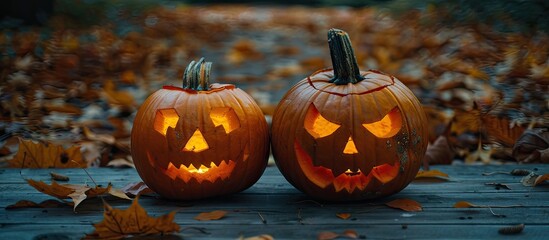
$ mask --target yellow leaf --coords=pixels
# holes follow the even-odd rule
[[[351,214],[349,213],[337,213],[336,216],[340,218],[345,220],[350,218],[351,216]]]
[[[422,211],[422,207],[420,203],[416,202],[415,200],[409,199],[397,199],[386,203],[384,204],[390,207],[400,209],[405,211],[410,212]]]
[[[433,178],[447,181],[449,178],[448,174],[445,173],[435,169],[434,169],[426,171],[422,170],[421,170],[418,172],[415,178],[416,179],[429,178]]]
[[[21,168],[73,168],[84,167],[87,165],[83,160],[79,145],[65,149],[59,145],[48,143],[36,143],[31,140],[26,140],[19,138],[19,147],[18,151],[14,157],[9,163],[10,167]]]
[[[194,217],[195,220],[201,221],[218,220],[224,217],[227,213],[226,211],[218,210],[214,210],[216,211],[201,213]]]
[[[117,209],[113,208],[104,201],[104,218],[101,222],[94,224],[95,230],[93,233],[87,235],[86,238],[112,239],[123,238],[127,236],[141,236],[155,234],[167,234],[180,231],[180,226],[173,221],[176,211],[173,211],[168,214],[156,218],[150,217],[143,207],[140,206],[138,202],[138,197],[136,197],[129,208],[125,210]]]

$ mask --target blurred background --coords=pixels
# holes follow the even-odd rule
[[[422,103],[429,118],[431,148],[426,164],[484,164],[514,162],[549,162],[547,129],[548,125],[549,91],[549,2],[541,0],[476,1],[468,0],[438,1],[371,0],[235,1],[69,0],[6,0],[0,5],[0,165],[8,166],[19,146],[19,138],[32,139],[38,142],[80,147],[88,166],[131,166],[129,137],[135,112],[148,95],[166,85],[180,86],[183,72],[189,62],[204,57],[213,63],[212,78],[214,82],[234,84],[254,97],[268,118],[285,92],[294,84],[317,70],[331,67],[326,37],[328,28],[340,28],[350,35],[362,70],[377,69],[395,76],[411,88]]]

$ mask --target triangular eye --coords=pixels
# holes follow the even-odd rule
[[[313,104],[311,104],[307,111],[304,123],[304,126],[308,133],[316,139],[328,136],[334,133],[340,126],[339,124],[333,123],[324,118],[319,112]]]
[[[210,117],[215,126],[223,126],[224,129],[227,134],[239,128],[240,126],[240,122],[236,114],[232,108],[230,107],[215,107],[217,108],[213,108],[210,112]]]
[[[402,119],[400,111],[398,107],[395,107],[386,115],[379,121],[371,123],[366,123],[362,124],[367,130],[379,138],[388,138],[393,136],[399,132],[402,126]]]

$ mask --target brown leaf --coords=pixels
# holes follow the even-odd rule
[[[525,176],[521,179],[521,183],[525,186],[534,187],[548,180],[549,180],[549,174],[545,174],[541,175],[534,173],[536,172],[531,172],[529,175]]]
[[[478,147],[477,145],[477,150],[473,152],[468,154],[465,158],[465,163],[470,164],[474,163],[480,160],[484,163],[490,163],[491,157],[491,155],[493,150],[492,148],[486,149],[483,148],[481,143],[479,139]]]
[[[105,81],[103,89],[103,93],[108,102],[115,105],[119,105],[128,107],[132,107],[135,106],[135,101],[131,93],[124,91],[120,91],[116,90],[116,87],[113,81],[109,79]]]
[[[109,145],[113,145],[116,141],[116,140],[113,135],[107,134],[97,134],[92,132],[88,127],[85,126],[81,129],[83,129],[84,136],[88,139],[92,141],[96,141],[105,143]]]
[[[512,125],[510,119],[500,117],[491,115],[485,115],[481,117],[483,127],[486,134],[489,139],[493,141],[501,144],[507,147],[512,147],[523,133],[525,130],[524,128],[516,125]]]
[[[50,177],[51,175],[52,180],[59,181],[69,181],[69,177],[65,175],[60,174],[52,172],[50,172]]]
[[[451,147],[446,137],[441,135],[435,140],[433,144],[428,144],[424,159],[430,164],[451,164],[453,160],[455,155],[455,151]]]
[[[138,202],[138,198],[135,198],[130,207],[124,210],[111,208],[112,207],[104,201],[104,218],[101,222],[94,224],[95,230],[93,233],[87,235],[86,238],[115,239],[123,238],[129,236],[141,236],[155,234],[162,234],[162,235],[180,231],[180,226],[173,221],[176,211],[173,211],[168,214],[155,218],[149,216],[143,207],[140,206]]]
[[[107,163],[107,167],[122,168],[135,168],[135,167],[134,163],[124,158],[118,158],[116,159],[111,160]]]
[[[143,182],[133,182],[135,183],[130,183],[120,189],[123,192],[131,195],[136,196],[144,194],[148,194],[155,193]]]
[[[21,168],[70,168],[85,167],[86,165],[83,161],[79,146],[75,146],[65,149],[62,146],[49,143],[36,143],[31,140],[26,140],[19,138],[19,147],[18,151],[14,157],[9,163],[10,167]]]
[[[341,235],[339,234],[334,232],[326,231],[322,231],[324,232],[320,232],[317,236],[317,240],[332,240],[337,238]]]
[[[453,207],[456,208],[474,208],[479,207],[481,206],[477,205],[464,201],[458,201],[460,202],[456,202]]]
[[[549,163],[549,130],[542,128],[536,128],[538,129],[527,130],[519,137],[513,148],[512,156],[519,162],[526,163],[538,162],[545,163]]]
[[[455,114],[452,120],[451,131],[457,135],[464,134],[462,133],[469,132],[478,133],[480,130],[480,119],[481,113],[477,105],[475,103],[473,109],[465,111],[466,110],[456,110]]]
[[[517,225],[509,226],[498,229],[498,233],[500,234],[507,235],[517,234],[521,233],[524,229],[525,228],[525,224],[519,224]]]
[[[421,170],[418,172],[415,178],[417,180],[430,179],[437,180],[448,181],[449,179],[449,175],[445,173],[435,169],[433,169],[431,170],[425,171]]]
[[[6,210],[7,209],[28,208],[52,208],[64,206],[67,204],[65,203],[51,199],[40,202],[41,203],[36,203],[32,201],[26,200],[21,200],[14,204],[6,206]]]
[[[201,221],[218,220],[224,217],[227,213],[228,212],[220,210],[216,210],[214,211],[201,213],[194,217],[195,220]]]
[[[350,218],[351,216],[351,214],[349,213],[336,213],[336,216],[340,218],[345,220]]]
[[[390,207],[400,209],[409,212],[413,212],[422,211],[422,207],[421,204],[411,199],[396,199],[386,203],[384,204]]]
[[[354,230],[348,229],[343,231],[342,235],[347,237],[351,239],[355,239],[359,238],[359,236],[357,232]]]
[[[36,181],[28,178],[27,182],[36,189],[41,192],[59,199],[65,199],[72,198],[74,205],[74,211],[78,205],[84,200],[106,194],[109,194],[121,198],[130,200],[131,199],[120,190],[113,190],[110,184],[105,188],[99,186],[92,188],[86,185],[64,184],[59,184],[53,180],[51,185],[46,184],[42,181]]]
[[[274,237],[268,234],[262,234],[260,235],[249,237],[244,238],[244,237],[239,238],[239,240],[274,240]]]

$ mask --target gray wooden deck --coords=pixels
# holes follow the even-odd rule
[[[184,230],[177,235],[165,237],[161,239],[236,239],[241,236],[248,237],[263,234],[270,234],[276,239],[316,239],[319,232],[325,231],[342,232],[347,229],[355,230],[362,238],[373,239],[491,239],[511,237],[497,233],[500,227],[522,223],[526,226],[523,232],[512,237],[523,239],[547,239],[549,235],[549,184],[535,187],[527,187],[520,185],[521,176],[502,175],[483,176],[482,172],[507,171],[517,168],[535,170],[540,174],[549,173],[549,165],[506,165],[502,166],[437,166],[433,167],[450,174],[450,181],[435,183],[414,182],[397,195],[372,202],[348,203],[319,203],[311,201],[285,181],[275,166],[268,167],[261,179],[251,188],[241,193],[214,199],[188,202],[172,202],[154,197],[141,197],[140,202],[150,215],[157,216],[178,209],[175,220]],[[49,169],[23,169],[20,176],[20,169],[0,169],[0,239],[78,239],[93,231],[92,223],[101,221],[103,212],[102,201],[96,198],[84,201],[77,209],[76,214],[69,206],[57,208],[30,208],[6,210],[6,206],[25,199],[37,202],[54,198],[39,192],[25,183],[24,177],[50,182]],[[96,168],[87,170],[99,184],[113,183],[114,187],[122,187],[128,183],[140,180],[134,169],[118,169]],[[398,198],[409,198],[418,201],[423,207],[423,212],[406,212],[384,206],[385,202]],[[53,171],[70,176],[70,183],[77,184],[87,183],[92,184],[85,172],[80,169],[57,169]],[[200,222],[193,219],[198,213],[224,209],[229,212],[222,220]],[[504,215],[497,217],[487,208],[456,209],[452,206],[459,201],[466,201],[479,205],[489,205],[494,213]],[[131,201],[106,197],[107,201],[115,208],[127,208]],[[506,183],[512,190],[497,188],[486,183]],[[335,214],[344,212],[351,213],[351,218],[346,220],[338,218]],[[194,227],[203,228],[207,233],[198,232]],[[503,207],[510,205],[520,205],[520,207]]]

